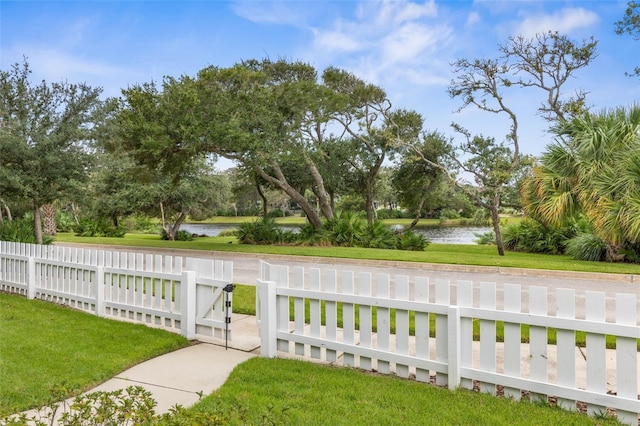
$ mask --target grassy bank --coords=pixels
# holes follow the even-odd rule
[[[105,319],[57,305],[53,303],[27,299],[20,296],[0,293],[0,416],[47,404],[53,387],[62,387],[64,396],[75,395],[89,389],[140,362],[188,345],[187,339],[175,334],[145,326]]]
[[[163,241],[157,235],[139,234],[128,234],[123,238],[98,238],[78,237],[68,233],[59,233],[55,240],[60,242],[142,247],[189,249],[198,250],[248,253],[260,253],[288,255],[345,258],[396,261],[500,267],[509,267],[569,271],[632,274],[640,274],[640,266],[635,264],[577,261],[568,256],[507,252],[505,256],[498,256],[494,246],[443,244],[431,244],[422,252],[361,248],[302,246],[275,246],[238,244],[235,237],[210,237],[198,238],[192,241]]]

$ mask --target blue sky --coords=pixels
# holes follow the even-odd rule
[[[631,79],[624,74],[640,64],[640,41],[614,34],[614,23],[623,16],[627,1],[301,1],[12,1],[0,0],[0,66],[4,71],[27,56],[35,80],[83,82],[104,88],[104,96],[118,96],[121,88],[169,76],[192,75],[208,65],[229,66],[244,59],[283,58],[308,62],[320,71],[329,66],[343,68],[385,89],[394,107],[417,110],[425,117],[425,128],[453,135],[449,125],[455,121],[471,131],[502,140],[508,129],[508,122],[494,115],[473,110],[454,113],[460,104],[447,96],[446,89],[453,76],[450,64],[457,58],[496,57],[497,45],[516,35],[530,37],[541,31],[557,30],[577,41],[593,36],[599,41],[597,58],[589,67],[578,72],[567,88],[568,95],[580,87],[590,93],[586,100],[593,110],[629,105],[640,100],[640,78]],[[523,152],[537,156],[551,140],[544,121],[534,113],[542,98],[539,92],[516,89],[506,93],[506,99],[519,116]]]

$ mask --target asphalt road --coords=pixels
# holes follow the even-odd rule
[[[555,295],[558,288],[566,288],[575,290],[576,298],[576,318],[584,318],[586,292],[604,292],[607,317],[607,321],[615,321],[615,293],[635,294],[636,300],[637,322],[640,326],[640,265],[637,275],[587,273],[526,269],[433,264],[406,262],[395,262],[295,256],[290,256],[190,250],[108,246],[81,245],[87,247],[121,251],[155,253],[187,257],[200,257],[234,261],[234,283],[255,285],[258,277],[260,260],[273,264],[285,265],[291,268],[296,267],[330,269],[338,270],[338,276],[344,271],[361,272],[389,274],[392,278],[397,275],[405,275],[412,279],[416,277],[428,277],[430,284],[430,295],[433,302],[435,281],[443,279],[454,283],[459,280],[468,280],[474,283],[474,306],[479,302],[479,289],[482,283],[497,283],[497,308],[502,310],[503,284],[520,284],[524,294],[530,286],[539,286],[547,288],[549,314],[555,315]],[[528,299],[525,293],[522,299],[523,312],[528,312]],[[452,301],[455,302],[455,291],[452,291]],[[64,243],[56,243],[56,245],[73,245]]]

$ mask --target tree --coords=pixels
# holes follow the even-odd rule
[[[640,40],[640,2],[633,0],[628,2],[623,18],[615,23],[616,27],[615,32],[619,35],[626,33],[632,36],[636,40]],[[637,66],[632,73],[626,73],[630,76],[640,76],[640,66]]]
[[[154,82],[132,86],[122,91],[122,97],[110,101],[113,111],[102,141],[102,148],[112,157],[111,164],[119,158],[121,163],[106,171],[103,182],[114,200],[102,211],[109,212],[115,223],[118,215],[127,214],[138,209],[161,218],[164,231],[169,239],[174,240],[181,225],[190,213],[201,214],[203,210],[211,211],[221,183],[213,171],[210,158],[198,151],[192,137],[191,129],[195,125],[196,113],[199,103],[194,87],[194,81],[188,77],[177,79],[168,77],[163,80],[161,91]],[[122,176],[124,181],[119,181],[118,176]]]
[[[316,83],[316,73],[314,67],[298,62],[289,63],[283,60],[275,62],[268,60],[258,61],[252,60],[224,69],[209,66],[198,73],[199,97],[201,104],[199,120],[200,125],[192,129],[199,139],[200,149],[234,160],[260,178],[285,192],[305,213],[309,222],[318,230],[322,225],[319,215],[300,190],[299,178],[312,179],[322,214],[329,219],[333,217],[328,195],[314,158],[314,152],[310,147],[315,142],[302,131],[304,122],[306,128],[321,131],[322,122],[314,116],[324,95]],[[285,169],[292,164],[297,164],[295,176],[288,175]]]
[[[450,152],[450,144],[444,135],[438,132],[433,131],[423,134],[419,144],[413,145],[413,150],[405,150],[399,160],[398,165],[393,173],[392,183],[398,193],[398,199],[401,205],[409,209],[414,215],[414,219],[409,228],[413,228],[428,209],[442,205],[442,201],[438,198],[442,194],[441,184],[445,179],[443,169],[434,165],[443,163],[443,156]]]
[[[350,173],[355,179],[356,187],[364,198],[368,224],[373,224],[375,213],[374,205],[376,181],[385,160],[391,159],[402,144],[418,139],[423,123],[422,117],[414,111],[393,109],[390,101],[382,88],[367,83],[348,72],[334,68],[327,68],[322,75],[323,83],[333,92],[329,117],[338,124],[343,137],[338,138],[347,146],[348,155],[343,158],[350,167]]]
[[[5,198],[24,199],[29,200],[34,216],[35,241],[42,244],[41,207],[50,203],[85,179],[91,161],[86,149],[99,116],[102,104],[99,98],[102,89],[89,87],[85,84],[71,84],[64,82],[49,84],[42,80],[39,84],[32,83],[29,78],[31,71],[26,60],[21,64],[14,64],[9,71],[0,71],[0,166],[0,197]]]
[[[586,113],[568,122],[563,122],[554,127],[554,133],[569,143],[554,143],[547,148],[533,174],[524,187],[525,207],[528,215],[548,226],[559,227],[568,223],[570,219],[583,213],[593,225],[595,232],[609,247],[608,257],[613,260],[617,258],[624,246],[640,244],[640,132],[640,106],[634,106],[628,109],[620,108],[595,114]]]
[[[577,70],[588,65],[596,56],[595,50],[597,43],[592,39],[578,45],[556,32],[548,32],[529,39],[521,37],[510,37],[505,45],[499,46],[500,56],[496,59],[459,59],[453,63],[455,77],[448,88],[449,96],[463,100],[458,112],[470,106],[489,113],[507,115],[509,128],[504,141],[498,142],[492,137],[475,136],[458,124],[453,124],[453,129],[464,137],[464,142],[458,146],[457,154],[451,157],[459,170],[463,170],[475,180],[475,191],[470,191],[465,181],[447,174],[453,183],[472,197],[478,205],[490,210],[499,255],[504,255],[499,223],[499,212],[505,191],[513,182],[515,173],[522,168],[519,138],[519,123],[517,114],[509,105],[503,92],[512,87],[527,88],[532,87],[542,90],[547,95],[538,110],[542,117],[549,121],[564,121],[584,110],[585,93],[580,91],[563,101],[562,87]],[[431,162],[438,167],[447,170],[443,165]]]

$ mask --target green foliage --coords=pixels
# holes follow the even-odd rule
[[[73,229],[73,227],[76,223],[72,213],[62,210],[58,209],[56,212],[56,224],[58,232],[71,232]]]
[[[142,233],[157,234],[159,226],[158,221],[149,216],[142,214],[134,214],[134,215],[127,217],[124,222],[127,230],[133,232]]]
[[[454,219],[457,219],[461,217],[459,213],[456,210],[448,208],[446,209],[441,210],[439,217],[440,220],[443,221]]]
[[[598,236],[592,233],[580,233],[567,241],[566,246],[566,253],[575,259],[589,261],[600,261],[605,260],[607,252],[607,244]]]
[[[481,234],[479,233],[474,233],[474,235],[478,238],[474,241],[479,245],[495,245],[496,243],[495,234],[492,230]]]
[[[194,236],[192,233],[185,230],[178,230],[175,236],[174,241],[192,241],[194,240]],[[169,236],[166,230],[162,228],[160,235],[162,240],[170,240]]]
[[[400,250],[419,251],[423,251],[431,242],[422,234],[416,233],[412,231],[407,231],[398,235],[397,236],[397,248]]]
[[[0,226],[0,240],[14,242],[37,244],[36,238],[34,232],[34,227],[33,220],[29,218],[25,218],[23,219],[17,219],[10,221],[5,220]],[[53,243],[53,238],[49,236],[43,235],[43,244],[47,245]]]
[[[295,241],[296,237],[294,233],[290,231],[283,231],[277,224],[273,218],[262,218],[252,222],[245,222],[239,225],[237,230],[236,235],[240,243],[247,244],[274,244],[291,243]]]
[[[557,228],[548,227],[531,219],[525,219],[519,223],[508,225],[502,229],[502,235],[506,250],[535,253],[556,254],[564,253],[567,240],[575,234],[571,227]]]
[[[87,218],[79,219],[79,223],[73,226],[73,228],[75,235],[85,237],[114,237],[123,238],[126,232],[124,229],[116,227],[110,224],[108,220],[103,218],[95,219]]]

